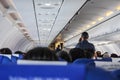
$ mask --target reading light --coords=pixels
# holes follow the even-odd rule
[[[85,26],[88,28],[91,26],[89,25]]]
[[[109,16],[113,14],[113,11],[110,11],[108,12],[104,15]]]
[[[51,4],[50,3],[46,3],[45,6],[51,6]]]

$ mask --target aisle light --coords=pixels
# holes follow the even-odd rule
[[[112,15],[114,12],[112,11],[107,12],[105,15],[108,16]]]
[[[105,17],[100,17],[99,16],[98,21],[102,21],[104,18]]]

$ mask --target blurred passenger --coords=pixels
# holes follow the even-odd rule
[[[2,48],[1,50],[0,48],[0,53],[3,54],[12,54],[12,51],[8,48]]]
[[[77,45],[75,46],[79,46],[79,44],[82,40],[81,36],[80,38]]]
[[[102,57],[101,52],[102,51],[96,51],[97,57]]]
[[[112,60],[108,52],[105,52],[103,55],[103,56],[102,60],[105,61],[112,61]]]
[[[65,51],[59,51],[57,54],[57,55],[59,59],[60,60],[70,62],[72,61],[70,55]]]
[[[55,51],[56,53],[60,51],[61,51],[60,46],[61,45],[58,45]]]
[[[15,51],[15,54],[25,54],[21,51]]]
[[[110,58],[110,56],[108,52],[106,52],[103,54],[103,58]]]
[[[84,50],[85,54],[87,50],[88,53],[88,50],[92,52],[94,52],[89,56],[92,58],[91,56],[93,56],[95,52],[95,48],[93,44],[88,42],[89,34],[87,32],[83,32],[81,36],[81,40],[82,39],[76,46],[76,48],[80,48],[80,49]],[[87,57],[88,57],[88,56],[87,55]]]
[[[72,62],[76,60],[77,59],[81,58],[85,58],[84,51],[79,48],[74,48],[72,49],[71,49],[69,53],[72,59]]]
[[[112,53],[111,56],[113,58],[118,58],[118,55],[114,53]]]
[[[42,60],[53,61],[57,61],[58,59],[56,55],[54,54],[56,53],[54,53],[49,49],[45,47],[38,47],[34,48],[28,51],[24,57],[24,59],[31,60]]]
[[[15,51],[14,55],[15,54],[18,54],[20,56],[17,58],[22,59],[23,59],[23,55],[24,57],[25,53],[21,51]]]

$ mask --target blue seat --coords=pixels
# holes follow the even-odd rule
[[[0,55],[0,65],[2,62],[3,56]]]
[[[14,63],[17,63],[18,57],[12,55],[11,57],[11,61]]]
[[[18,60],[19,59],[23,59],[23,54],[19,54]]]
[[[111,73],[115,78],[116,76],[117,80],[120,80],[120,69],[118,70],[112,71]]]
[[[73,64],[83,64],[87,66],[85,67],[91,68],[95,68],[95,64],[93,59],[81,58],[82,59],[78,59],[73,62]]]
[[[104,61],[108,61],[112,62],[112,59],[110,58],[105,58],[101,59]]]
[[[115,80],[117,79],[113,77],[110,72],[104,70],[104,69],[99,68],[95,68],[93,69],[89,69],[86,74],[87,74],[86,77],[86,79],[84,80]]]
[[[1,63],[0,64],[12,64],[12,62],[9,58],[5,56],[1,56]]]
[[[79,66],[77,65],[63,65],[65,66],[57,65],[1,65],[0,68],[0,73],[2,73],[2,77],[1,75],[0,78],[2,80],[24,80],[22,79],[27,80],[84,80],[85,76],[85,69],[84,65]]]
[[[94,61],[105,61],[112,62],[112,59],[110,58],[103,58],[101,59],[97,59]]]

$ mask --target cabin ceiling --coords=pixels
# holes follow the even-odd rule
[[[72,45],[72,46],[77,44],[79,39],[82,32],[87,31],[89,33],[90,37],[90,39],[88,39],[94,43],[94,44],[106,42],[115,41],[115,39],[119,39],[120,37],[119,35],[116,35],[115,34],[115,33],[120,31],[120,23],[119,25],[120,17],[120,0],[88,0],[86,3],[77,13],[70,21],[66,26],[62,32],[59,34],[61,34],[63,39],[65,43],[66,48],[67,47]],[[114,37],[111,35],[115,35]],[[113,32],[114,34],[112,34]]]
[[[0,47],[11,47],[11,45],[13,49],[21,49],[30,48],[36,46],[36,45],[41,46],[47,46],[58,38],[63,40],[65,42],[64,46],[66,47],[71,45],[75,45],[78,41],[82,32],[87,31],[90,35],[90,39],[88,39],[94,43],[94,44],[98,45],[98,43],[104,44],[116,42],[120,42],[119,40],[120,36],[114,34],[119,34],[120,32],[120,22],[119,24],[120,18],[120,0],[0,0],[0,22],[1,28],[0,33],[0,37],[5,37],[0,39]]]
[[[48,46],[54,39],[58,34],[65,26],[72,17],[85,2],[87,0],[73,0],[75,1],[71,0],[28,0],[30,1],[26,0],[13,0],[15,6],[17,10],[20,14],[20,16],[21,16],[24,23],[25,24],[28,31],[30,35],[34,42],[39,44],[41,46]]]

